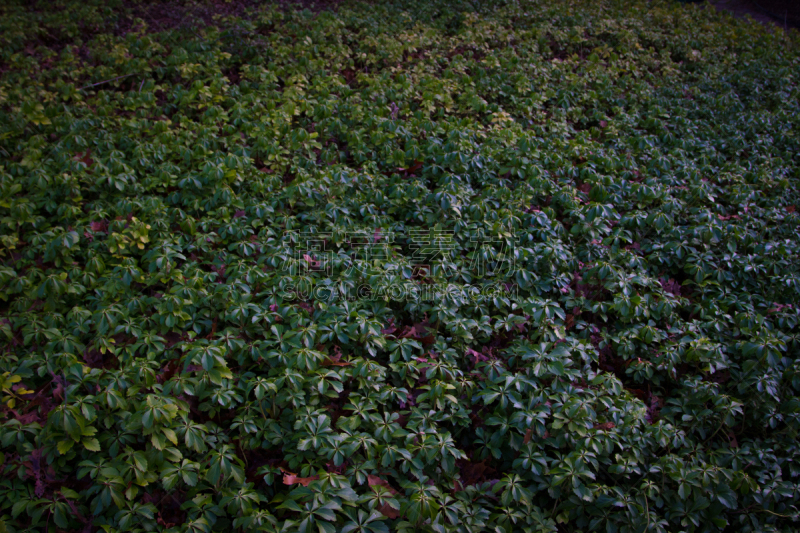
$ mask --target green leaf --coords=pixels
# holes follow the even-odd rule
[[[88,450],[97,452],[101,451],[100,442],[95,438],[84,438],[82,441],[83,446]],[[59,452],[61,449],[59,446]]]

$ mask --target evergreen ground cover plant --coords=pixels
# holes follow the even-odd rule
[[[797,531],[800,494],[799,251],[800,58],[797,37],[728,18],[702,6],[660,2],[352,2],[322,10],[234,3],[30,2],[6,0],[0,7],[0,515],[0,531],[94,532],[98,531],[543,532]]]

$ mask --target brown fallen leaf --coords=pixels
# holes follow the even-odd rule
[[[488,474],[495,473],[494,469],[486,465],[486,460],[475,463],[471,462],[464,462],[460,463],[461,475],[461,483],[465,486],[475,485],[486,479]]]
[[[393,493],[397,493],[390,485],[387,480],[382,479],[378,476],[368,475],[368,484],[370,487],[375,486],[382,486],[388,489]]]
[[[532,433],[532,428],[528,428],[528,430],[527,430],[523,440],[523,444],[526,444],[530,442],[532,437],[533,431]]]
[[[344,362],[340,361],[341,359],[341,355],[335,355],[333,356],[328,356],[322,363],[322,367],[333,366],[337,366],[342,367],[346,366],[350,366],[353,364],[350,362]]]

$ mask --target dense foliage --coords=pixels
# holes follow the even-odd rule
[[[800,274],[799,204],[800,58],[797,38],[723,17],[712,9],[661,2],[607,2],[353,3],[326,10],[222,4],[145,4],[65,0],[44,6],[9,0],[0,5],[0,443],[0,531],[459,531],[779,531],[797,527],[800,492]]]

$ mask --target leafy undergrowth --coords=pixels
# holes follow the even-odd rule
[[[659,2],[507,3],[352,3],[321,10],[228,3],[121,3],[73,0],[38,6],[21,0],[0,6],[0,385],[2,389],[0,527],[8,531],[621,531],[778,531],[797,526],[800,483],[798,156],[800,58],[796,38],[724,18],[711,9]]]

